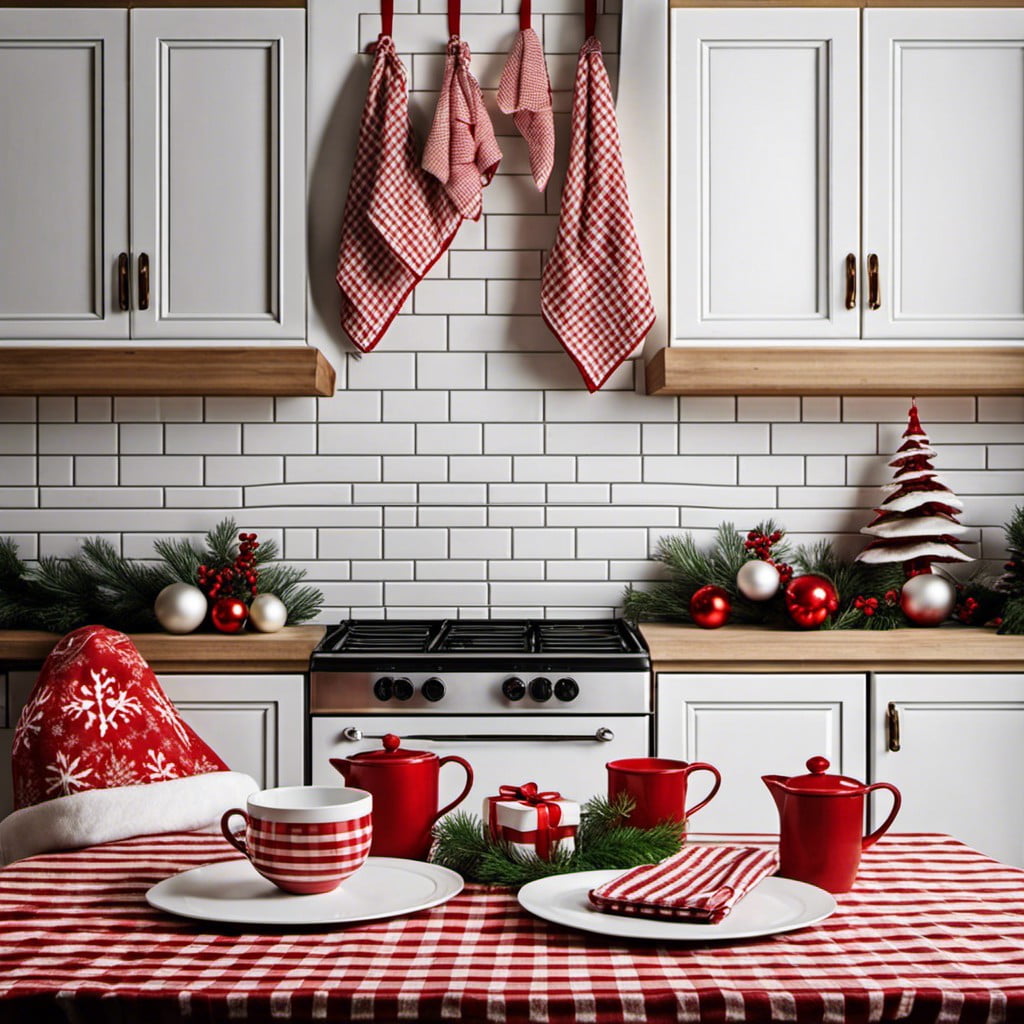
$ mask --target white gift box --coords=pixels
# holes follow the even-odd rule
[[[578,802],[561,798],[538,802],[543,793],[530,799],[518,799],[502,795],[484,798],[483,817],[493,838],[508,842],[512,849],[525,855],[548,859],[555,850],[571,852],[575,849],[575,837],[580,821],[580,806]],[[540,821],[545,821],[548,827],[542,831],[539,827]]]

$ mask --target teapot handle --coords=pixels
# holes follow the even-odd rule
[[[886,820],[873,832],[862,839],[862,850],[870,847],[889,829],[900,809],[902,800],[900,792],[894,785],[882,782],[865,787],[865,794],[878,789],[888,789],[893,795],[893,806]]]
[[[474,775],[472,768],[468,762],[459,756],[451,755],[440,758],[438,768],[449,762],[459,763],[466,771],[467,779],[463,789],[456,799],[438,811],[434,819],[434,824],[445,814],[457,806],[465,799],[473,785]]]

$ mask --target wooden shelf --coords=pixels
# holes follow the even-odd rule
[[[706,630],[690,625],[663,623],[642,623],[639,629],[648,645],[655,671],[703,672],[798,671],[999,672],[1024,672],[1024,636],[997,635],[993,630],[952,624],[936,628],[907,628],[884,631],[841,630],[833,631],[786,630],[755,626],[727,626],[718,630]]]
[[[841,395],[900,396],[917,395],[1024,395],[1024,347],[921,347],[911,343],[897,347],[858,348],[850,346],[821,348],[769,347],[681,347],[660,349],[646,366],[646,390],[648,395]]]
[[[196,633],[182,636],[159,633],[132,634],[131,638],[154,671],[184,673],[307,672],[311,651],[325,633],[325,627],[317,625],[290,626],[271,634],[246,633],[234,636],[217,633]],[[0,666],[8,664],[40,665],[60,638],[58,634],[41,631],[15,630],[0,630]]]
[[[302,344],[291,347],[208,347],[186,348],[92,347],[0,348],[0,395],[159,396],[332,396],[335,391],[335,370],[319,350]]]

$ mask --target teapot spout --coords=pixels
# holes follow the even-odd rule
[[[347,759],[341,758],[330,758],[329,760],[331,765],[340,773],[347,783],[349,778],[348,773],[351,767],[351,766]]]
[[[775,801],[780,815],[783,813],[783,805],[786,789],[785,783],[788,781],[783,776],[777,775],[765,775],[761,777]]]

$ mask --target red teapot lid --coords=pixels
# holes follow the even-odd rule
[[[826,773],[831,764],[827,759],[821,756],[810,757],[806,764],[809,774],[796,776],[786,779],[783,784],[789,789],[825,795],[852,795],[865,789],[864,783],[849,777]]]
[[[416,763],[436,759],[437,755],[431,751],[417,750],[406,748],[400,749],[401,740],[399,736],[389,733],[382,738],[383,749],[377,749],[361,752],[350,756],[349,760],[357,761],[362,764],[391,765]]]

